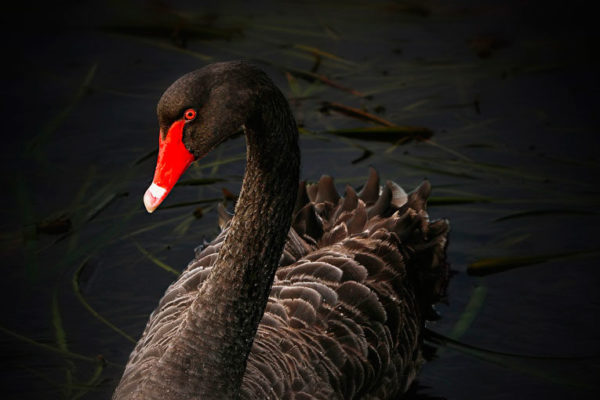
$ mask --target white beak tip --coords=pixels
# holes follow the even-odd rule
[[[143,200],[145,207],[148,213],[153,213],[160,204],[166,196],[167,190],[159,186],[153,183],[146,191],[144,195]]]

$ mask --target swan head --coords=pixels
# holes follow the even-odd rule
[[[144,204],[148,212],[153,212],[167,196],[179,178],[194,161],[200,159],[220,143],[241,130],[243,125],[252,119],[261,88],[269,86],[270,81],[264,73],[257,68],[244,62],[238,61],[212,64],[187,74],[178,79],[164,92],[157,106],[159,128],[159,152],[153,182],[144,194]]]

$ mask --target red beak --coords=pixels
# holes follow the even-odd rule
[[[159,138],[159,153],[153,182],[144,194],[144,204],[148,212],[151,213],[160,205],[174,186],[179,178],[194,160],[194,156],[185,148],[182,138],[185,120],[178,120],[171,125],[166,136],[160,133]]]

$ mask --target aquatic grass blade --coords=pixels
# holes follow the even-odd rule
[[[320,49],[316,47],[302,44],[295,44],[291,47],[310,53],[311,54],[320,56],[348,66],[356,66],[356,63],[345,59],[341,57],[326,51]]]
[[[55,353],[63,357],[75,359],[90,362],[97,362],[97,358],[95,357],[88,356],[70,351],[61,349],[60,348],[36,341],[25,336],[15,332],[0,325],[0,331],[9,336],[15,339],[33,346],[46,351],[50,352]]]
[[[498,222],[512,219],[529,217],[536,216],[559,215],[596,215],[597,213],[590,211],[579,210],[571,209],[540,209],[538,210],[530,210],[512,213],[495,219],[494,222]]]
[[[22,238],[24,246],[24,271],[26,278],[29,282],[36,280],[39,272],[39,261],[37,256],[38,248],[38,240],[35,222],[35,212],[30,193],[24,176],[20,175],[17,179],[15,188],[22,228]]]
[[[413,126],[382,126],[357,128],[339,129],[330,129],[325,131],[325,133],[336,135],[359,140],[395,143],[401,140],[423,140],[431,137],[433,133],[431,130],[425,127]]]
[[[101,382],[102,375],[104,371],[106,363],[103,358],[99,357],[98,362],[94,371],[90,378],[82,385],[78,385],[79,391],[72,396],[69,400],[75,400],[79,399],[97,387]]]
[[[87,264],[88,260],[87,257],[80,265],[76,270],[72,277],[72,288],[75,295],[77,299],[84,308],[94,317],[109,328],[117,333],[123,337],[127,340],[132,343],[136,343],[135,339],[113,324],[100,314],[88,303],[83,294],[80,287],[79,282],[80,277],[81,273]]]
[[[327,111],[331,110],[336,111],[341,113],[358,119],[365,120],[377,123],[383,126],[392,127],[396,125],[389,121],[368,112],[357,108],[344,105],[339,103],[333,102],[324,102],[321,111]]]
[[[572,251],[568,252],[544,254],[521,256],[507,256],[484,258],[476,261],[468,265],[467,270],[467,274],[474,276],[482,276],[502,272],[516,268],[529,266],[565,258],[595,254],[600,252],[600,250],[583,250],[579,251]]]
[[[176,270],[167,264],[163,262],[157,258],[140,245],[137,241],[133,240],[135,245],[142,254],[156,265],[162,269],[178,277],[180,274],[180,272]]]
[[[464,343],[426,328],[425,331],[425,339],[435,345],[445,347],[479,359],[488,362],[499,365],[512,370],[546,380],[556,384],[572,387],[577,390],[587,391],[593,389],[592,385],[584,380],[578,375],[572,372],[568,376],[564,372],[564,368],[562,368],[565,364],[590,360],[597,360],[600,356],[598,355],[584,356],[562,356],[523,354],[496,351]]]
[[[228,180],[221,178],[192,178],[190,179],[183,179],[177,182],[175,186],[196,186],[209,185],[220,182],[224,182]],[[218,166],[219,164],[215,165]]]
[[[456,322],[448,336],[453,339],[458,340],[466,333],[473,323],[479,313],[483,307],[487,294],[487,289],[484,285],[475,287],[465,308]]]
[[[67,344],[66,333],[63,326],[58,299],[58,288],[54,289],[52,299],[52,324],[54,329],[56,345],[60,350],[69,351]],[[66,381],[65,386],[64,393],[67,398],[70,397],[72,392],[73,376],[72,370],[74,369],[74,364],[69,360],[64,360],[67,362],[67,366],[65,370],[65,377]]]
[[[489,203],[494,200],[488,197],[478,196],[432,196],[426,201],[430,205],[435,205],[439,206],[452,205],[468,204],[479,203]]]

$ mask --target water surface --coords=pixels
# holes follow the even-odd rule
[[[218,234],[215,208],[225,189],[237,194],[244,167],[244,139],[232,139],[190,169],[182,179],[204,179],[212,184],[178,186],[155,214],[147,215],[140,200],[153,175],[158,132],[154,107],[163,90],[181,74],[215,61],[246,58],[265,68],[289,100],[301,128],[302,178],[313,182],[325,173],[334,176],[341,192],[346,184],[361,186],[371,166],[409,190],[428,178],[434,187],[430,208],[431,218],[449,218],[452,228],[448,256],[454,272],[446,303],[437,307],[442,317],[428,328],[458,342],[453,344],[431,343],[437,351],[418,379],[415,398],[469,399],[596,398],[599,393],[598,262],[597,208],[600,198],[596,184],[599,170],[597,100],[598,90],[597,33],[591,35],[590,12],[574,3],[566,7],[544,2],[401,2],[310,1],[301,3],[264,2],[248,5],[240,1],[215,4],[139,2],[115,3],[104,9],[86,3],[63,9],[17,10],[6,25],[7,51],[12,57],[2,78],[4,134],[2,169],[2,253],[0,340],[3,398],[105,399],[110,396],[132,347],[157,301],[175,275],[165,267],[182,270],[193,255],[193,248]],[[395,125],[426,128],[434,132],[430,140],[406,140],[393,133],[376,140],[366,131],[350,139],[330,131],[382,125],[323,107],[324,101],[359,109]]]

